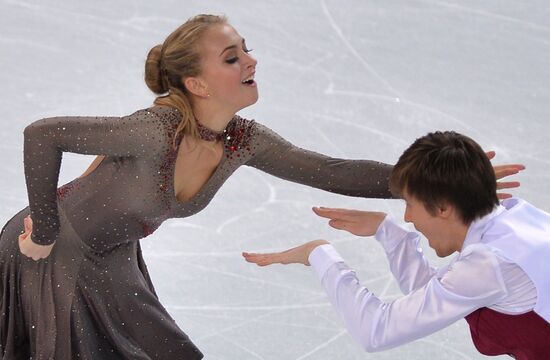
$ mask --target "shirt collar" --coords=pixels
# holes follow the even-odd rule
[[[480,241],[483,234],[487,226],[491,221],[493,219],[498,216],[506,210],[505,206],[498,205],[492,212],[478,219],[473,221],[470,225],[461,249],[461,251],[467,246],[476,243]]]

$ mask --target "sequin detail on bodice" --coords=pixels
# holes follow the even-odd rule
[[[254,156],[251,145],[251,141],[254,135],[255,123],[254,121],[248,121],[240,117],[235,116],[228,126],[225,132],[224,143],[226,151],[226,155],[229,159],[233,159],[233,157],[242,157],[242,152],[246,152],[246,155],[250,156]]]

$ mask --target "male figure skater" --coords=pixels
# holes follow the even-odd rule
[[[403,153],[393,170],[390,180],[391,192],[406,201],[405,221],[413,224],[426,238],[439,257],[445,257],[458,252],[449,264],[438,269],[431,268],[418,245],[419,234],[402,229],[385,213],[341,209],[313,208],[317,215],[331,219],[329,225],[362,236],[375,236],[385,250],[392,272],[405,296],[386,303],[360,284],[354,271],[350,269],[332,246],[326,240],[316,240],[281,253],[263,254],[243,254],[247,261],[260,265],[300,263],[313,266],[334,306],[343,319],[351,335],[368,351],[378,351],[391,348],[431,334],[463,318],[467,319],[475,346],[484,355],[510,354],[517,359],[549,359],[550,348],[550,215],[521,199],[511,198],[499,203],[496,192],[496,180],[489,160],[478,144],[471,139],[455,132],[434,132],[418,139]]]

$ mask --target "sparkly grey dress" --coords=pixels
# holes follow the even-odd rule
[[[139,240],[152,233],[167,219],[191,216],[204,208],[229,176],[241,165],[248,165],[282,178],[329,191],[352,196],[389,198],[388,177],[392,166],[370,161],[354,161],[331,158],[295,147],[264,126],[237,116],[229,123],[224,136],[224,155],[218,167],[203,188],[189,201],[179,202],[174,195],[174,170],[177,151],[171,145],[180,117],[177,110],[167,107],[152,107],[122,118],[108,117],[61,117],[38,120],[25,129],[24,160],[30,207],[23,210],[5,224],[0,237],[0,359],[199,359],[203,356],[158,301],[141,254]],[[107,156],[91,174],[57,188],[58,175],[63,151]],[[19,253],[18,236],[23,230],[23,219],[30,213],[33,220],[33,241],[40,244],[56,243],[48,259],[34,261]]]

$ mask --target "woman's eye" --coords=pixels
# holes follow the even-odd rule
[[[240,59],[238,58],[240,57],[236,56],[225,60],[225,62],[229,64],[233,64],[237,62]],[[244,49],[243,47],[243,52],[248,53],[249,53],[254,50],[253,49],[249,49],[245,47]]]

